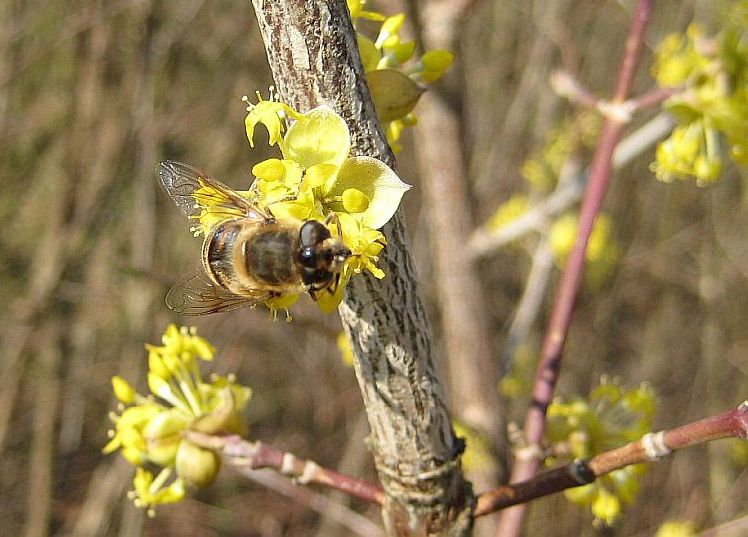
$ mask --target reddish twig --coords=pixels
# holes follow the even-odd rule
[[[683,91],[683,88],[660,88],[658,87],[633,99],[629,100],[634,110],[638,110],[647,108],[658,105],[675,95]]]
[[[657,461],[673,452],[693,445],[724,438],[746,438],[748,434],[748,400],[737,407],[720,414],[670,430],[647,434],[639,440],[626,445],[600,454],[589,460],[578,460],[565,466],[542,473],[525,481],[500,487],[479,495],[474,516],[480,516],[567,489],[591,483],[601,476],[629,465]]]
[[[563,346],[567,335],[575,302],[582,280],[587,243],[611,176],[613,151],[620,139],[625,123],[621,118],[614,114],[608,114],[606,118],[590,169],[589,180],[581,207],[576,240],[560,282],[541,351],[541,357],[536,374],[532,395],[532,403],[526,415],[524,428],[530,455],[526,457],[516,456],[511,482],[526,481],[536,474],[541,462],[537,447],[541,443],[545,429],[545,417],[547,408],[551,401],[560,370]],[[639,0],[625,47],[625,51],[615,88],[612,104],[624,103],[630,91],[643,42],[644,32],[655,0]],[[519,506],[503,513],[496,534],[505,537],[519,535],[526,506]]]
[[[382,505],[384,498],[383,490],[379,486],[320,466],[313,461],[296,457],[292,454],[261,442],[249,442],[236,435],[217,436],[186,430],[185,437],[192,443],[222,454],[226,463],[235,467],[253,469],[270,468],[295,479],[298,484],[315,484],[341,491],[368,502]]]
[[[558,95],[567,99],[572,103],[584,107],[596,109],[605,116],[615,115],[623,122],[627,122],[635,111],[658,105],[673,96],[683,91],[682,87],[668,88],[656,88],[644,94],[626,101],[615,100],[612,102],[606,101],[596,96],[586,88],[570,73],[564,70],[557,70],[552,73],[550,79],[551,86]]]

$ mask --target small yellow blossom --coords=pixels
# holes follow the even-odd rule
[[[591,393],[587,400],[578,398],[566,403],[558,398],[548,407],[546,437],[547,441],[563,448],[556,451],[567,454],[562,459],[585,459],[602,452],[638,439],[650,429],[655,403],[653,394],[645,383],[636,389],[625,389],[618,380],[603,377],[599,385]],[[623,504],[632,504],[639,489],[640,478],[645,469],[645,465],[632,465],[612,472],[587,485],[566,490],[565,497],[573,503],[589,506],[597,522],[611,526],[623,512]],[[561,456],[547,459],[547,464],[557,464]]]
[[[496,465],[490,451],[490,444],[486,438],[473,429],[458,421],[453,421],[453,427],[456,435],[465,441],[465,450],[462,456],[462,460],[463,468],[468,471],[477,470]]]
[[[415,61],[415,66],[405,68],[405,64],[412,59],[416,46],[415,41],[402,41],[400,34],[406,20],[403,12],[387,18],[379,13],[364,10],[366,4],[365,0],[349,0],[348,5],[355,27],[358,19],[363,18],[383,22],[374,40],[357,33],[357,39],[362,61],[378,116],[386,134],[388,142],[395,153],[400,150],[399,139],[404,129],[416,123],[413,119],[402,121],[405,117],[412,114],[412,110],[423,92],[423,88],[418,85],[432,83],[440,79],[455,57],[451,52],[443,50],[429,50]],[[378,71],[393,71],[402,76],[382,75]]]
[[[103,449],[105,454],[119,450],[123,457],[137,467],[132,498],[137,506],[151,510],[155,505],[180,501],[185,496],[185,485],[199,487],[207,485],[215,477],[221,462],[215,454],[193,445],[183,437],[183,431],[190,430],[211,434],[222,432],[245,433],[246,426],[240,416],[251,396],[249,388],[236,384],[233,377],[214,376],[210,383],[203,381],[198,369],[198,360],[213,360],[216,349],[193,329],[170,325],[162,337],[162,346],[146,345],[149,356],[148,384],[152,395],[142,396],[120,377],[113,378],[113,387],[119,400],[126,405],[119,414],[110,414],[115,428],[110,433],[111,439]],[[145,465],[163,468],[157,476],[145,469]]]
[[[675,179],[694,178],[699,186],[705,186],[719,178],[725,166],[724,158],[727,154],[737,164],[745,164],[748,160],[748,80],[745,67],[748,56],[748,28],[745,2],[733,2],[724,13],[719,33],[708,37],[699,25],[691,25],[684,35],[673,34],[664,39],[657,49],[652,71],[660,86],[678,89],[663,106],[676,120],[677,125],[669,137],[658,145],[652,168],[659,180],[669,182]]]
[[[124,404],[129,404],[133,402],[135,395],[135,390],[126,380],[119,376],[114,376],[112,379],[112,384],[114,393],[117,399]]]
[[[654,537],[694,537],[697,535],[694,524],[689,521],[667,521],[661,525]]]
[[[284,128],[284,121],[287,117],[297,119],[297,114],[293,109],[284,103],[278,101],[278,96],[271,87],[269,100],[263,100],[259,92],[255,93],[259,102],[255,104],[250,103],[248,97],[243,97],[242,100],[248,104],[246,109],[248,113],[245,120],[245,124],[248,140],[251,147],[254,147],[254,129],[257,124],[262,124],[267,128],[269,139],[269,145],[275,145],[279,141]]]
[[[530,207],[530,203],[528,197],[522,194],[518,194],[513,196],[499,207],[493,215],[488,220],[485,225],[487,229],[495,231],[500,229],[511,223],[518,218],[527,212]]]

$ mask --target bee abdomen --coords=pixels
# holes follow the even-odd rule
[[[217,282],[224,287],[228,287],[230,283],[235,277],[235,270],[232,261],[232,257],[231,253],[235,247],[237,236],[241,230],[238,226],[228,223],[219,226],[211,234],[204,247],[204,260],[207,264],[210,273]]]
[[[244,250],[247,272],[257,279],[267,284],[276,285],[295,283],[299,278],[298,270],[296,264],[296,251],[298,247],[297,233],[284,229],[265,229],[254,234],[244,245]]]

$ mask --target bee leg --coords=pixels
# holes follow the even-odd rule
[[[318,299],[317,295],[315,291],[315,290],[310,288],[308,291],[309,296],[313,299],[312,300],[316,302]]]
[[[334,295],[336,293],[339,286],[341,277],[341,273],[336,273],[333,280],[329,286],[326,289],[328,292]]]
[[[327,225],[334,221],[338,233],[338,237],[342,237],[342,228],[339,217],[335,212],[331,212],[325,219],[324,224]]]

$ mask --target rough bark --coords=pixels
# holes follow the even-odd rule
[[[416,286],[415,273],[400,212],[383,230],[388,243],[379,263],[387,275],[381,282],[366,275],[352,278],[339,311],[356,357],[355,367],[371,430],[369,441],[380,479],[387,495],[383,510],[384,523],[390,535],[469,535],[472,522],[471,512],[474,501],[468,484],[464,482],[460,466],[461,443],[452,430],[441,386],[435,374],[432,358],[430,331]],[[347,121],[352,136],[352,153],[374,156],[393,166],[394,158],[379,127],[365,80],[354,33],[345,2],[341,0],[298,3],[253,1],[270,64],[280,94],[286,102],[302,112],[326,102]]]

